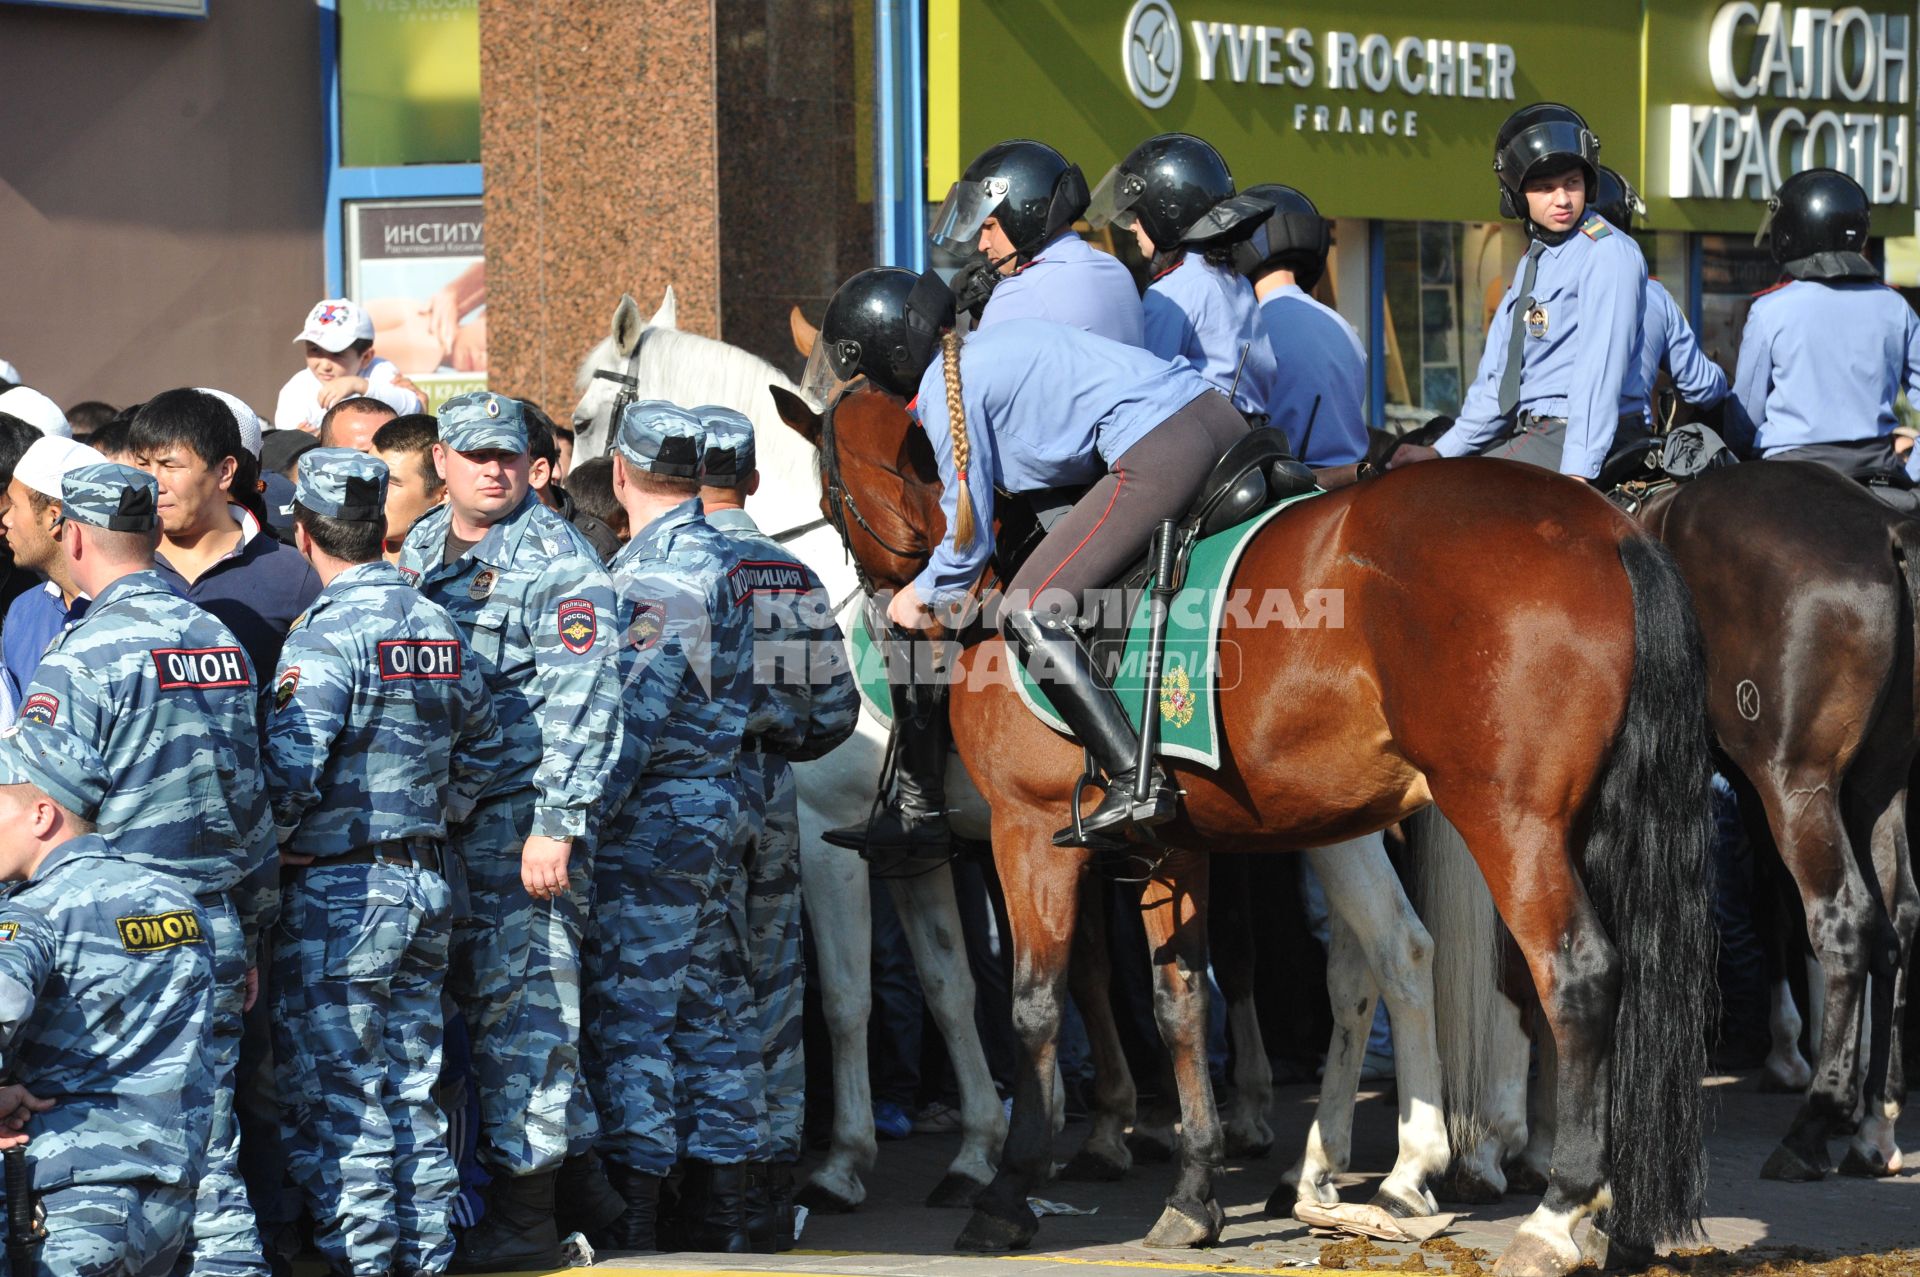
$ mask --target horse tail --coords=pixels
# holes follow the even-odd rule
[[[1634,663],[1625,718],[1593,803],[1584,874],[1586,890],[1619,961],[1620,993],[1613,1044],[1608,1132],[1613,1203],[1601,1226],[1625,1244],[1645,1244],[1699,1237],[1705,1184],[1706,1049],[1716,1003],[1708,738],[1703,648],[1688,589],[1670,553],[1652,538],[1636,533],[1618,544],[1634,603]]]
[[[1441,1065],[1443,1110],[1454,1157],[1464,1158],[1500,1136],[1490,1099],[1502,1075],[1512,1071],[1514,1062],[1501,1058],[1506,1051],[1525,1052],[1525,1042],[1515,1044],[1506,1028],[1514,1016],[1500,987],[1508,935],[1479,868],[1458,831],[1435,806],[1413,815],[1407,828],[1416,909],[1433,939],[1433,983],[1436,994],[1435,1027]],[[1496,1151],[1489,1169],[1497,1170],[1501,1158]]]

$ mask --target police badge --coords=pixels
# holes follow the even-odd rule
[[[300,678],[300,667],[292,666],[287,669],[276,685],[273,695],[274,707],[276,712],[284,710],[294,697]]]
[[[1544,339],[1548,333],[1549,319],[1547,308],[1537,303],[1528,309],[1525,315],[1525,322],[1529,336],[1535,339]]]
[[[644,600],[636,604],[633,616],[628,629],[628,645],[634,650],[643,651],[652,647],[664,629],[665,613],[664,603],[654,600]]]
[[[572,653],[582,656],[592,648],[597,632],[597,620],[592,602],[584,598],[572,598],[560,602],[557,610],[558,628],[562,643]]]
[[[469,598],[474,601],[482,601],[490,597],[494,590],[498,575],[491,569],[483,569],[471,580],[468,591]]]

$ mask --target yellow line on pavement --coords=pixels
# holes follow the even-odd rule
[[[1017,1253],[979,1258],[1014,1263],[1049,1263],[1100,1268],[1157,1270],[1176,1272],[1244,1274],[1248,1277],[1310,1277],[1330,1271],[1321,1268],[1263,1267],[1233,1263],[1192,1263],[1088,1258]],[[596,1265],[592,1270],[571,1270],[575,1274],[590,1271],[596,1277],[775,1277],[869,1277],[873,1276],[790,1269],[750,1269],[716,1265],[702,1268],[663,1268]],[[788,1253],[796,1257],[895,1258],[887,1252],[865,1252],[795,1250]],[[559,1270],[553,1277],[564,1277],[570,1270]]]

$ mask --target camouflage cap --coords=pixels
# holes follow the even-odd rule
[[[349,521],[372,521],[383,517],[389,469],[379,458],[350,448],[331,447],[313,449],[301,455],[297,463],[295,502],[314,514]]]
[[[61,480],[61,496],[64,518],[111,531],[143,532],[153,530],[159,523],[157,512],[158,487],[155,479],[146,472],[120,463],[100,462],[78,467],[65,473]]]
[[[97,813],[110,788],[110,778],[105,761],[89,742],[75,733],[60,728],[23,723],[0,732],[0,785],[33,785],[69,811],[90,821]]]
[[[481,390],[446,400],[438,414],[440,441],[453,451],[465,453],[495,451],[520,454],[528,452],[528,433],[523,407],[517,399]]]
[[[642,400],[627,406],[621,415],[615,441],[616,450],[629,462],[648,473],[667,477],[698,478],[702,473],[702,445],[704,429],[698,416],[674,404],[657,400]]]
[[[750,419],[736,410],[718,405],[705,405],[692,410],[704,430],[704,483],[721,488],[737,487],[749,477],[756,467],[754,428]]]

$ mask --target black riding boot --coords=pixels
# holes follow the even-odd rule
[[[862,852],[870,861],[901,858],[941,860],[949,855],[952,835],[946,812],[945,781],[950,735],[944,689],[921,690],[916,695],[940,697],[930,710],[916,714],[906,689],[896,683],[890,688],[895,725],[896,795],[887,807],[869,821],[826,832],[822,836],[829,844]]]
[[[657,1233],[662,1177],[644,1173],[610,1162],[605,1169],[622,1204],[622,1210],[614,1220],[588,1237],[595,1246],[610,1250],[652,1253],[660,1249]]]
[[[449,1273],[510,1272],[559,1268],[562,1258],[554,1221],[556,1170],[510,1177],[504,1176],[493,1181],[488,1196],[488,1210],[479,1224],[461,1235]]]
[[[1081,829],[1087,836],[1122,835],[1129,827],[1158,825],[1172,818],[1179,795],[1158,768],[1152,770],[1146,800],[1136,803],[1134,796],[1139,738],[1118,697],[1098,670],[1080,637],[1065,624],[1042,618],[1031,611],[1017,611],[1006,616],[1005,631],[1016,652],[1045,688],[1049,699],[1108,778],[1101,803],[1082,816]],[[1054,836],[1056,845],[1076,845],[1071,825]]]
[[[608,1171],[596,1153],[591,1151],[566,1159],[559,1170],[555,1191],[555,1213],[556,1233],[563,1239],[576,1232],[592,1237],[618,1220],[627,1209],[627,1204],[609,1181]]]
[[[685,1248],[690,1251],[722,1253],[748,1253],[753,1249],[747,1230],[748,1220],[747,1203],[749,1166],[745,1164],[718,1165],[696,1162],[687,1164],[687,1185],[682,1198],[686,1231]]]
[[[747,1163],[746,1227],[754,1253],[770,1254],[779,1252],[779,1224],[774,1192],[774,1172],[782,1168],[763,1162]]]

